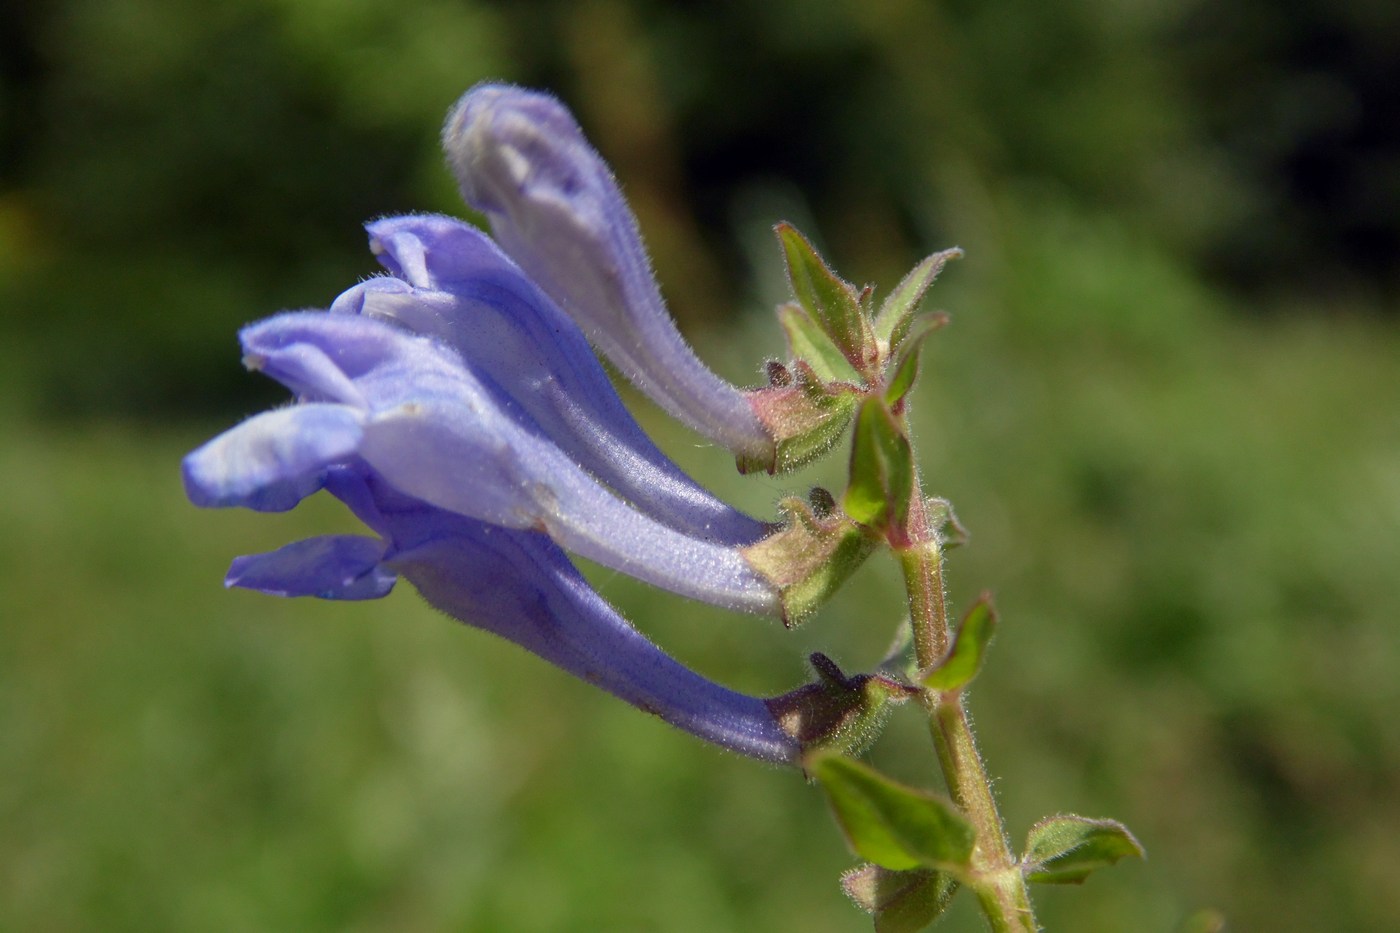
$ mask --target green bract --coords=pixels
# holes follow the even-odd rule
[[[1029,832],[1023,862],[1023,870],[1029,882],[1081,884],[1093,870],[1109,866],[1126,857],[1145,858],[1145,851],[1129,830],[1121,822],[1105,819],[1093,819],[1075,815],[1059,815],[1039,821]]]
[[[886,344],[891,355],[897,351],[907,335],[916,310],[925,293],[949,261],[963,257],[962,250],[955,247],[929,256],[913,269],[890,294],[885,300],[875,318],[873,327],[877,338]]]
[[[952,803],[945,798],[900,784],[867,766],[843,756],[827,753],[809,757],[804,763],[824,788],[837,820],[853,850],[864,859],[886,869],[901,871],[920,867],[965,873],[970,863],[975,842],[974,829]]]
[[[850,480],[843,502],[847,514],[856,521],[883,532],[892,525],[902,526],[908,514],[915,478],[912,450],[902,425],[879,396],[863,401],[857,417],[850,462]]]
[[[842,354],[854,374],[868,382],[877,369],[880,359],[880,352],[871,323],[860,301],[860,294],[853,286],[839,278],[821,258],[807,239],[788,223],[778,224],[776,231],[784,250],[790,282],[800,308]]]
[[[996,614],[988,594],[983,594],[964,618],[952,648],[942,663],[921,678],[923,685],[936,690],[947,691],[960,689],[970,683],[980,671],[987,649],[995,630]]]

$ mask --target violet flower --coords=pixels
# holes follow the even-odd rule
[[[748,461],[771,462],[775,440],[759,419],[745,393],[708,369],[687,345],[664,306],[635,219],[609,170],[566,108],[550,95],[504,85],[482,84],[465,93],[450,115],[443,132],[444,146],[466,202],[487,215],[495,239],[513,260],[578,322],[593,343],[642,391],[682,422]]]
[[[226,584],[278,595],[311,595],[349,600],[385,596],[399,576],[409,581],[433,607],[462,622],[493,633],[625,701],[711,743],[754,758],[777,763],[796,763],[801,751],[801,718],[792,714],[793,701],[783,697],[770,701],[734,692],[684,667],[634,629],[590,587],[555,544],[539,534],[486,524],[436,508],[398,493],[365,466],[338,466],[325,471],[324,485],[381,537],[331,536],[294,543],[271,553],[239,558],[231,569]]]
[[[764,536],[770,528],[719,500],[688,477],[654,445],[629,414],[579,327],[546,296],[482,232],[456,219],[432,214],[386,218],[367,225],[372,249],[393,277],[376,277],[349,290],[334,301],[330,311],[356,313],[392,321],[416,333],[436,338],[457,351],[474,372],[488,377],[527,412],[542,431],[576,463],[644,513],[685,533],[730,545],[750,545]]]
[[[500,527],[544,532],[568,550],[673,592],[728,608],[770,615],[780,611],[777,589],[747,564],[739,549],[679,532],[631,507],[570,458],[520,405],[484,374],[473,371],[453,348],[374,317],[293,311],[247,327],[241,334],[247,364],[272,376],[299,396],[301,403],[253,417],[188,455],[183,465],[187,493],[198,506],[242,506],[267,511],[285,510],[323,486],[332,468],[359,464],[396,491],[436,508]]]

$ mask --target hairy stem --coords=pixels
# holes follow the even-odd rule
[[[1026,883],[1011,851],[991,787],[974,738],[960,689],[946,692],[926,690],[923,699],[938,757],[950,795],[974,826],[977,840],[973,856],[971,877],[964,881],[976,894],[993,931],[1027,933],[1039,930],[1033,914]],[[927,509],[917,488],[901,543],[896,547],[906,583],[917,664],[922,671],[932,667],[946,655],[951,637],[944,590],[942,549],[938,531],[929,526]]]

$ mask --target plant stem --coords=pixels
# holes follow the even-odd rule
[[[917,668],[922,670],[930,668],[945,656],[950,644],[950,633],[947,619],[946,598],[942,572],[941,544],[934,538],[896,551],[904,575],[910,611]],[[925,510],[920,502],[919,511],[924,514]]]
[[[1034,933],[1038,930],[1025,881],[1012,854],[986,771],[975,743],[961,690],[943,692],[926,690],[922,699],[929,717],[930,729],[950,796],[973,824],[976,838],[970,877],[963,880],[975,892],[994,933]],[[927,670],[941,661],[948,651],[951,637],[944,589],[942,548],[938,530],[930,527],[928,513],[917,483],[902,541],[896,549],[905,578],[918,669]]]

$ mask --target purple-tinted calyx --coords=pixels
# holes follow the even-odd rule
[[[444,149],[467,203],[488,216],[495,239],[509,256],[577,321],[592,342],[642,391],[682,422],[749,462],[772,461],[774,439],[755,413],[746,394],[708,369],[687,345],[664,306],[635,219],[609,169],[563,104],[547,94],[504,85],[482,84],[466,93],[450,114],[443,132]]]

